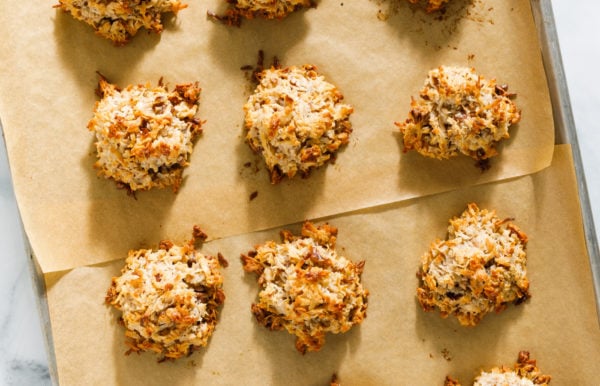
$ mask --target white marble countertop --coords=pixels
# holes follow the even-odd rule
[[[0,238],[2,266],[0,273],[0,346],[0,385],[51,385],[45,346],[28,264],[12,190],[3,139],[0,137]],[[600,0],[552,0],[555,18],[577,131],[595,222],[600,225],[600,167],[600,150],[600,127],[595,114],[600,108],[600,78],[593,76],[600,61],[600,42],[595,24],[600,13]]]

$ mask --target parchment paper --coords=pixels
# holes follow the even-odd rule
[[[127,47],[117,47],[94,35],[90,27],[51,7],[54,1],[23,2],[8,0],[0,2],[0,32],[2,36],[0,63],[0,109],[18,204],[29,240],[44,273],[119,259],[127,249],[147,246],[162,238],[184,238],[193,224],[200,224],[213,239],[388,203],[536,172],[550,165],[554,142],[554,130],[548,91],[529,1],[455,0],[445,16],[428,15],[404,2],[322,0],[316,8],[297,13],[281,21],[246,20],[239,29],[207,20],[206,11],[224,11],[224,0],[189,1],[189,7],[170,20],[161,36],[140,32]],[[178,195],[169,190],[142,192],[134,200],[110,181],[98,178],[92,166],[95,160],[92,135],[86,128],[96,100],[97,70],[118,86],[158,81],[161,76],[170,85],[198,80],[203,88],[199,118],[206,120],[203,136],[199,139]],[[284,65],[314,63],[331,83],[335,83],[355,109],[351,119],[354,129],[349,146],[340,154],[336,163],[303,178],[271,186],[262,162],[243,141],[243,105],[251,90],[242,66],[256,63],[258,49],[264,49],[267,59],[276,55]],[[508,84],[523,112],[523,119],[512,131],[512,138],[501,146],[501,155],[492,161],[492,169],[482,174],[471,159],[460,158],[445,162],[425,158],[415,153],[402,154],[402,146],[394,122],[406,119],[411,95],[417,95],[429,70],[442,64],[472,66],[483,76]]]
[[[363,324],[342,335],[329,335],[321,352],[302,355],[294,349],[294,337],[284,332],[272,332],[257,324],[250,313],[250,304],[255,300],[257,288],[254,276],[243,273],[238,254],[249,251],[254,244],[278,237],[278,230],[259,232],[210,242],[202,248],[205,253],[222,252],[231,264],[225,271],[226,300],[215,332],[206,349],[177,362],[157,363],[151,354],[125,356],[124,331],[116,322],[117,314],[102,304],[112,276],[118,275],[123,262],[119,261],[99,266],[77,268],[67,273],[54,273],[45,275],[59,377],[62,385],[100,384],[105,385],[234,385],[326,385],[334,371],[344,385],[441,385],[448,373],[468,384],[480,370],[502,364],[512,365],[520,350],[529,350],[543,372],[552,375],[552,385],[595,385],[600,371],[600,336],[591,276],[585,244],[570,147],[563,144],[556,149],[552,166],[537,174],[402,202],[326,219],[339,228],[338,247],[349,259],[366,261],[362,282],[370,291],[368,315]],[[500,217],[515,217],[514,222],[529,236],[527,265],[532,298],[520,306],[510,306],[500,314],[487,315],[475,328],[462,327],[453,319],[441,319],[438,314],[422,312],[415,298],[416,272],[420,258],[434,239],[445,237],[448,219],[461,213],[472,200],[483,208],[496,209]]]

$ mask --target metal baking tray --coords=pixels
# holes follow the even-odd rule
[[[585,240],[589,257],[593,280],[598,318],[600,322],[600,255],[597,237],[592,216],[592,212],[585,178],[584,171],[567,85],[553,12],[550,1],[540,0],[531,0],[531,4],[542,52],[542,57],[547,79],[551,100],[555,129],[555,144],[571,144],[574,165],[578,186],[577,185],[584,230]]]
[[[585,240],[589,256],[593,279],[598,316],[600,321],[600,255],[584,173],[577,137],[561,55],[551,2],[544,0],[531,0],[531,5],[541,47],[543,63],[545,69],[553,110],[553,115],[555,127],[555,144],[570,144],[572,149],[581,211],[583,221]],[[45,286],[44,277],[26,235],[23,229],[24,248],[28,259],[46,346],[48,360],[49,372],[52,384],[58,385],[58,376]]]

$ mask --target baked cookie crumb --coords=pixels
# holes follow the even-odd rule
[[[200,135],[202,122],[196,117],[199,105],[201,91],[198,82],[176,85],[174,90],[170,91],[159,82],[159,86],[143,85],[130,85],[122,90],[101,77],[99,81],[99,91],[102,98],[95,106],[93,118],[88,123],[88,129],[94,133],[96,138],[97,161],[94,166],[98,169],[98,174],[106,178],[114,179],[118,185],[132,192],[154,188],[170,187],[176,192],[181,185],[183,169],[189,164],[188,160],[192,152],[195,139]]]
[[[188,6],[177,0],[57,0],[60,2],[55,6],[70,14],[76,19],[84,22],[93,27],[96,34],[110,40],[117,45],[125,45],[137,33],[139,29],[144,28],[156,33],[161,33],[163,29],[161,18],[163,13],[176,13]]]
[[[529,298],[529,282],[526,275],[526,249],[527,237],[510,219],[499,219],[494,211],[479,208],[475,203],[470,203],[467,208],[461,215],[450,220],[447,239],[435,241],[421,259],[421,265],[418,271],[419,285],[417,289],[417,299],[425,311],[439,310],[442,317],[454,315],[462,326],[476,326],[485,315],[491,312],[500,312],[510,303],[519,304]]]
[[[125,328],[126,343],[129,348],[126,354],[134,352],[151,351],[158,355],[159,361],[184,357],[206,345],[216,326],[219,307],[223,304],[225,297],[222,289],[223,277],[220,272],[221,264],[219,258],[202,254],[194,249],[194,240],[180,246],[168,240],[160,243],[159,248],[154,250],[144,249],[130,251],[120,276],[113,278],[105,299],[106,304],[110,305],[121,311],[120,322]]]
[[[245,117],[246,139],[252,149],[263,156],[270,174],[271,183],[277,183],[284,177],[292,178],[298,173],[306,177],[311,170],[333,160],[340,148],[348,143],[352,128],[349,118],[354,107],[342,103],[343,96],[337,88],[319,75],[314,65],[298,66],[279,68],[272,67],[258,73],[259,84],[244,106]]]
[[[520,121],[521,115],[520,111],[511,99],[515,95],[508,92],[508,86],[497,84],[495,79],[488,80],[477,74],[473,68],[461,67],[441,66],[430,71],[418,98],[411,99],[411,107],[408,118],[403,122],[396,122],[403,137],[404,151],[415,150],[422,155],[438,159],[447,159],[462,154],[478,160],[485,160],[498,154],[497,146],[500,141],[509,138],[509,128]]]
[[[241,255],[244,271],[257,273],[260,290],[257,303],[251,305],[252,312],[258,322],[271,330],[286,330],[297,337],[296,349],[303,354],[309,351],[319,351],[325,342],[325,333],[345,333],[353,326],[361,323],[366,316],[367,303],[369,292],[361,284],[361,276],[365,262],[354,263],[336,252],[335,247],[337,229],[327,224],[316,226],[308,221],[303,224],[301,236],[294,236],[290,231],[281,231],[282,243],[270,241],[257,246],[247,254]]]

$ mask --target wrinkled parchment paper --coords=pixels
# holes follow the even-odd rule
[[[544,373],[552,375],[552,385],[595,385],[600,368],[600,336],[591,276],[585,244],[570,147],[557,146],[552,166],[536,174],[403,202],[326,219],[339,228],[337,249],[353,261],[366,260],[362,283],[370,290],[368,315],[363,324],[342,335],[329,335],[321,352],[302,355],[294,349],[294,337],[284,332],[272,332],[257,324],[250,313],[250,306],[258,293],[254,275],[244,274],[238,256],[256,244],[278,237],[278,230],[264,231],[215,241],[203,245],[203,253],[223,253],[231,265],[224,270],[226,300],[215,332],[207,348],[177,362],[156,363],[156,357],[150,354],[125,356],[124,331],[116,322],[117,314],[102,304],[112,276],[119,274],[123,261],[46,275],[47,289],[59,378],[62,385],[100,384],[105,385],[234,385],[327,385],[332,374],[337,372],[343,385],[442,385],[447,373],[467,384],[480,370],[503,364],[512,366],[520,350],[529,350]],[[483,208],[496,209],[499,217],[510,217],[529,236],[527,268],[532,298],[520,306],[509,306],[503,313],[487,315],[475,328],[462,327],[453,319],[441,319],[438,314],[422,312],[415,298],[416,272],[420,257],[435,239],[445,237],[448,219],[461,213],[472,200]],[[298,223],[291,228],[298,231]]]
[[[403,1],[321,0],[317,8],[299,12],[281,21],[248,20],[238,29],[207,20],[206,11],[223,12],[225,1],[188,1],[189,7],[166,21],[162,35],[140,32],[127,47],[116,47],[96,36],[88,26],[53,8],[53,1],[22,2],[7,0],[0,2],[1,55],[0,60],[0,109],[18,204],[29,240],[44,273],[120,259],[127,249],[147,246],[162,238],[184,238],[193,224],[200,224],[213,239],[315,218],[537,172],[550,164],[554,142],[551,106],[529,1],[455,0],[445,16],[428,15]],[[96,98],[98,71],[119,86],[157,81],[162,77],[170,86],[198,80],[203,88],[199,117],[206,121],[178,195],[168,190],[138,193],[136,200],[117,188],[113,182],[96,177],[93,135],[86,129]],[[285,65],[312,63],[344,93],[346,102],[354,105],[352,141],[339,156],[336,163],[313,173],[310,177],[271,185],[262,162],[244,142],[242,106],[252,89],[242,66],[256,64],[258,49],[264,49],[267,61],[274,55]],[[483,174],[468,157],[444,162],[425,158],[415,153],[404,154],[395,122],[407,118],[411,95],[417,95],[429,70],[442,64],[472,66],[483,76],[508,84],[523,112],[523,119],[512,131],[512,137],[501,146],[501,155],[493,160],[491,169]]]

